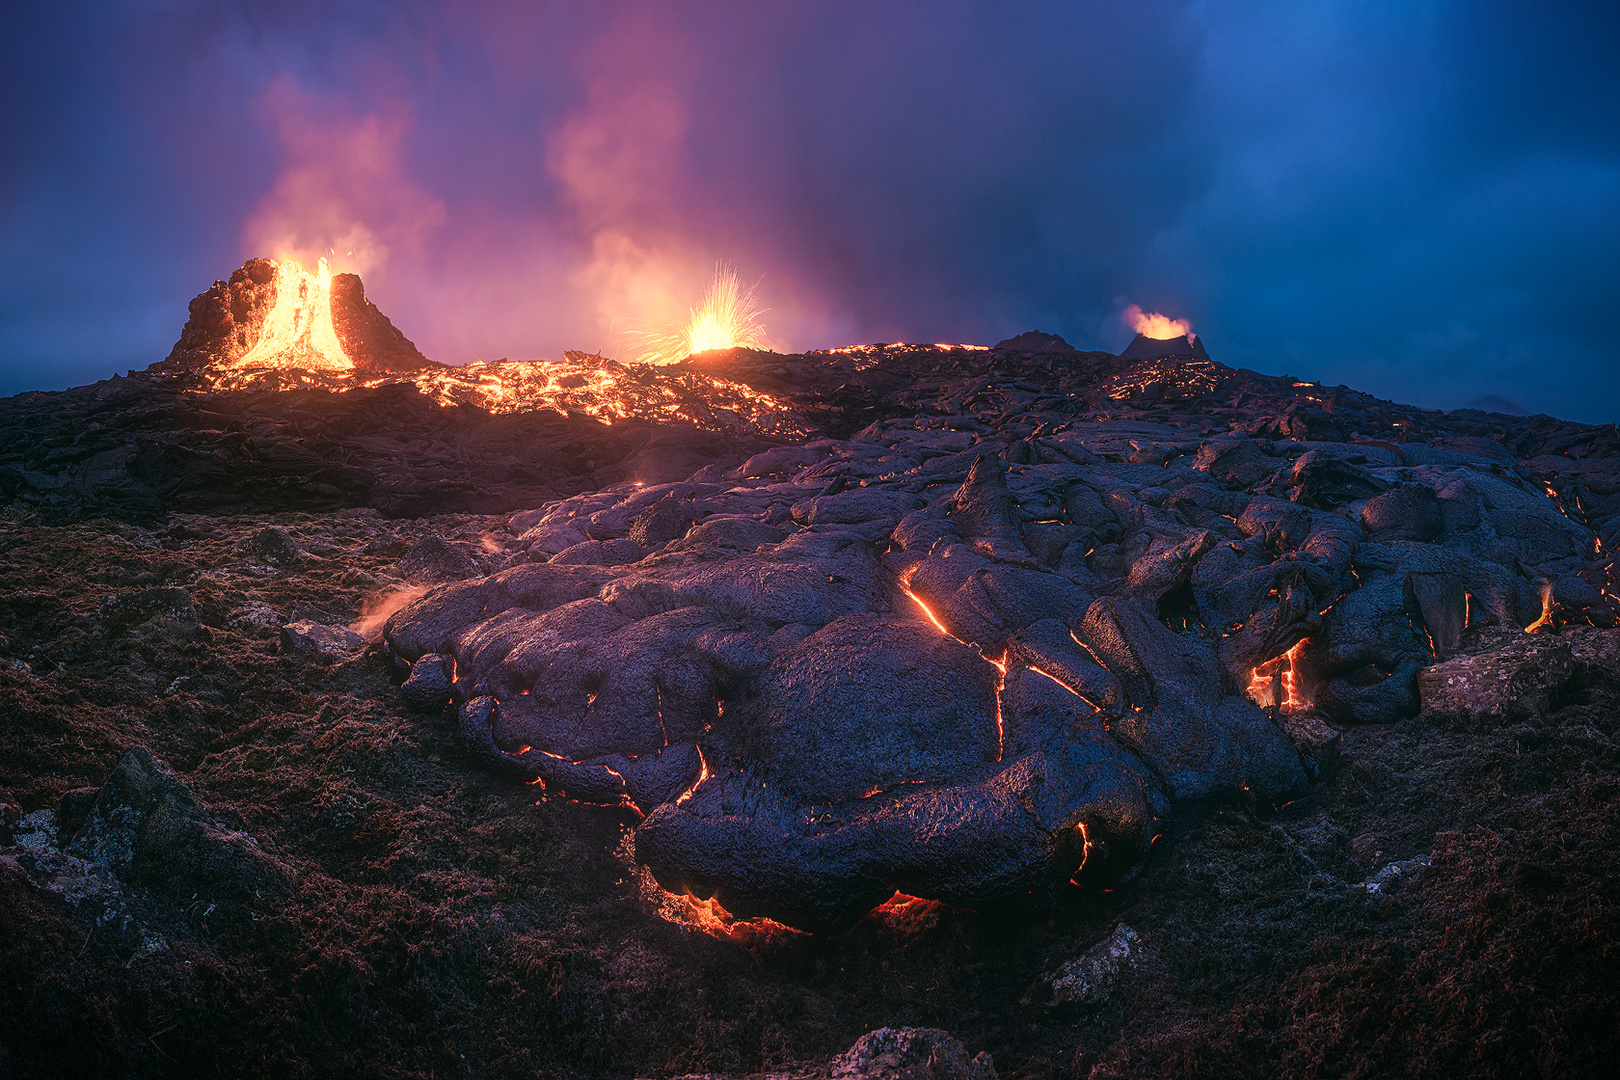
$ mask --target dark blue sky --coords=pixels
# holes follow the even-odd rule
[[[1535,410],[1600,423],[1620,417],[1620,94],[1620,9],[1611,3],[1459,3],[1269,0],[1006,3],[372,3],[70,2],[0,5],[0,393],[80,384],[163,358],[180,332],[189,299],[252,255],[334,253],[336,268],[362,271],[370,297],[433,359],[546,358],[571,347],[619,349],[627,325],[675,317],[722,258],[758,285],[773,345],[790,350],[897,339],[988,343],[1030,327],[1061,333],[1080,348],[1122,349],[1130,336],[1119,315],[1129,303],[1190,319],[1216,359],[1443,408],[1495,393]]]

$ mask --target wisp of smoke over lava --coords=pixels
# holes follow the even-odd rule
[[[691,355],[711,350],[737,347],[764,348],[765,334],[761,318],[764,312],[752,287],[743,287],[734,269],[720,263],[698,306],[692,308],[685,326],[632,330],[631,340],[636,362],[661,364],[676,363]]]

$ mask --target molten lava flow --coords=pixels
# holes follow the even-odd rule
[[[1139,305],[1132,304],[1124,314],[1124,318],[1133,328],[1135,332],[1149,338],[1156,339],[1193,338],[1190,321],[1185,319],[1173,319],[1158,313],[1145,313]]]
[[[1263,708],[1275,708],[1284,713],[1294,713],[1309,707],[1310,702],[1305,692],[1302,679],[1297,669],[1298,657],[1310,639],[1302,639],[1285,653],[1253,668],[1246,692],[1255,703]]]
[[[888,932],[909,935],[925,932],[937,926],[942,915],[952,910],[953,906],[940,901],[921,898],[896,891],[887,901],[872,910],[868,917]]]
[[[698,777],[692,783],[676,800],[677,805],[683,804],[691,798],[694,791],[706,781],[710,775],[706,759],[703,754],[701,748],[699,748],[700,769]]]
[[[735,271],[722,263],[717,265],[715,275],[698,305],[691,309],[688,323],[683,328],[644,335],[644,350],[638,358],[639,362],[661,364],[676,363],[692,355],[712,350],[738,347],[763,348],[765,343],[761,309],[753,290],[742,286]]]
[[[689,894],[675,894],[660,890],[661,894],[655,901],[658,916],[666,921],[694,928],[715,937],[751,944],[760,940],[781,939],[799,936],[804,932],[767,918],[740,919],[730,913],[714,899],[700,899]]]
[[[1283,712],[1290,713],[1302,710],[1310,704],[1304,693],[1303,682],[1298,670],[1298,659],[1308,640],[1303,639],[1297,643],[1284,655],[1286,666],[1281,674],[1283,697],[1281,708]]]
[[[931,623],[944,634],[956,640],[945,625],[935,614],[929,606],[905,585],[901,585],[902,591],[916,604]]]
[[[1078,822],[1077,828],[1081,835],[1083,841],[1081,862],[1071,876],[1070,883],[1076,885],[1080,885],[1078,878],[1083,871],[1094,845],[1089,836],[1089,830],[1084,822]]]
[[[289,259],[276,263],[276,298],[263,323],[258,342],[232,365],[237,368],[270,367],[319,371],[352,371],[355,365],[345,353],[336,336],[330,306],[330,271],[324,258],[319,261],[317,273],[311,274],[298,261]]]
[[[1541,585],[1542,612],[1536,621],[1526,627],[1526,632],[1534,634],[1555,629],[1552,617],[1553,609],[1553,588],[1551,580],[1544,580]]]

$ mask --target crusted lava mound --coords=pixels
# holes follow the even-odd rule
[[[1195,416],[1254,378],[1211,363],[1154,361],[1100,379],[1104,392],[1180,399],[1187,412],[1170,418],[1065,417],[1073,399],[1045,399],[1034,384],[983,382],[968,392],[1000,410],[998,428],[958,411],[877,420],[849,440],[821,439],[765,452],[712,479],[588,492],[511,519],[528,561],[481,580],[441,586],[392,617],[385,638],[433,709],[454,704],[465,744],[488,765],[580,801],[633,805],[641,814],[634,850],[666,889],[713,898],[728,911],[811,929],[843,928],[896,892],[973,906],[1048,896],[1073,881],[1121,879],[1138,871],[1170,803],[1232,793],[1272,806],[1304,791],[1332,724],[1389,723],[1418,712],[1419,671],[1454,651],[1468,627],[1616,621],[1595,529],[1563,512],[1577,498],[1591,506],[1594,477],[1562,499],[1498,439],[1463,435],[1430,443],[1263,438]],[[1334,424],[1357,423],[1346,392],[1290,385]],[[987,356],[982,372],[1030,357]]]

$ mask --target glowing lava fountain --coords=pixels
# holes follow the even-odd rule
[[[1208,361],[1209,357],[1203,344],[1192,330],[1189,319],[1174,319],[1156,312],[1144,312],[1139,305],[1132,304],[1123,313],[1123,320],[1134,329],[1136,337],[1120,355],[1127,358],[1141,360],[1166,358]]]
[[[234,362],[233,367],[246,368],[271,366],[321,371],[351,371],[356,366],[340,344],[333,323],[331,305],[331,273],[326,260],[321,258],[316,273],[308,272],[298,261],[289,259],[275,263],[275,300],[264,320],[261,335],[251,349]]]
[[[1186,319],[1172,319],[1167,316],[1157,313],[1144,312],[1140,306],[1133,304],[1124,313],[1125,320],[1138,335],[1157,340],[1165,340],[1179,338],[1191,339],[1195,336],[1192,331],[1190,321]]]
[[[763,313],[753,289],[742,285],[735,270],[721,263],[698,305],[690,310],[688,321],[684,327],[642,335],[640,362],[661,364],[676,363],[691,355],[712,350],[738,347],[765,348],[765,335],[761,317]]]

